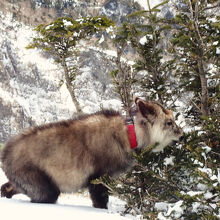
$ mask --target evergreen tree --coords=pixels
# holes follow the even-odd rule
[[[131,109],[133,93],[137,92],[138,93],[148,98],[146,99],[152,99],[157,100],[162,103],[166,103],[170,100],[172,104],[177,97],[178,90],[175,90],[177,86],[172,77],[172,72],[174,68],[174,60],[164,61],[164,54],[165,52],[162,43],[162,38],[166,31],[170,29],[170,25],[167,24],[163,18],[159,17],[160,12],[159,8],[169,1],[165,1],[151,8],[148,0],[148,4],[149,10],[144,10],[135,12],[127,16],[127,21],[122,24],[116,31],[116,36],[114,40],[115,47],[117,48],[117,57],[116,62],[118,69],[111,72],[111,76],[116,87],[116,91],[118,94],[128,115],[130,107]],[[127,60],[123,62],[121,58],[123,54],[125,56],[130,51],[135,52],[135,55],[133,59],[136,59],[134,65],[128,64]],[[166,96],[168,92],[171,96]]]
[[[123,109],[125,110],[126,116],[127,118],[131,117],[131,111],[133,100],[133,95],[134,91],[133,90],[134,86],[137,81],[136,76],[136,74],[126,58],[126,51],[131,49],[130,45],[129,45],[131,41],[133,41],[137,33],[133,25],[126,22],[125,22],[119,27],[117,27],[115,33],[115,37],[113,41],[115,47],[117,51],[117,55],[116,59],[114,59],[115,64],[116,62],[117,69],[111,71],[111,75],[115,89],[115,90],[119,97],[122,103]]]
[[[163,19],[157,18],[158,8],[153,8],[148,11],[141,11],[132,15],[144,15],[148,22],[144,25],[137,25],[128,24],[129,36],[130,42],[137,51],[142,59],[138,60],[136,66],[136,70],[147,70],[147,75],[143,82],[147,88],[152,88],[156,84],[154,95],[149,91],[145,90],[150,97],[166,100],[170,100],[169,94],[165,91],[160,94],[160,85],[168,83],[168,87],[175,89],[169,82],[170,78],[175,77],[182,92],[194,91],[193,102],[200,113],[204,116],[196,119],[196,112],[192,111],[193,117],[190,124],[194,126],[189,133],[185,134],[184,138],[184,142],[173,147],[167,147],[163,152],[155,154],[151,152],[153,145],[140,152],[135,152],[133,156],[136,161],[135,167],[128,173],[122,176],[117,179],[113,179],[106,176],[96,181],[105,185],[111,193],[126,201],[126,208],[125,213],[131,213],[135,215],[141,215],[146,219],[218,219],[220,214],[220,145],[219,78],[219,26],[218,17],[210,11],[218,7],[219,3],[216,1],[183,1],[180,10],[174,20],[168,21],[171,26],[166,26]],[[159,80],[164,74],[160,75],[166,69],[162,61],[161,40],[160,38],[164,28],[171,28],[174,33],[174,37],[172,41],[173,46],[170,52],[175,59],[170,61],[168,65],[168,73],[169,79]],[[170,71],[175,71],[176,75],[170,75]],[[173,64],[177,64],[176,70]],[[211,87],[208,82],[212,83]]]
[[[185,135],[185,140],[183,144],[178,146],[165,148],[164,152],[156,154],[150,152],[151,147],[138,153],[134,153],[134,158],[137,162],[132,171],[122,176],[117,179],[113,179],[106,176],[100,179],[95,183],[101,183],[105,185],[113,195],[117,196],[126,202],[126,206],[125,213],[131,213],[134,215],[141,215],[145,219],[158,219],[159,216],[163,219],[215,219],[217,220],[220,212],[220,168],[219,164],[220,158],[220,154],[212,150],[213,149],[204,143],[208,130],[213,133],[216,133],[215,145],[219,147],[220,142],[219,127],[213,128],[213,122],[209,121],[206,129],[201,130]],[[214,122],[219,125],[219,121]]]
[[[78,73],[77,65],[68,66],[68,59],[77,57],[78,53],[77,45],[80,40],[88,40],[93,35],[98,32],[103,30],[113,25],[112,21],[105,17],[91,17],[83,18],[76,20],[69,17],[62,17],[55,20],[49,24],[44,24],[38,25],[35,29],[40,36],[33,38],[32,43],[27,46],[27,49],[38,48],[52,55],[54,59],[62,65],[64,72],[65,82],[68,90],[71,96],[72,100],[75,105],[77,112],[81,112],[82,111],[78,101],[75,95],[75,80]]]
[[[143,78],[139,81],[143,92],[148,99],[152,99],[157,100],[163,104],[173,100],[174,95],[176,87],[174,80],[172,80],[172,72],[174,68],[174,64],[173,60],[163,59],[168,56],[166,49],[167,49],[163,42],[164,37],[171,27],[166,21],[166,20],[159,15],[161,6],[166,5],[168,1],[164,1],[157,5],[151,8],[149,0],[147,0],[148,10],[137,11],[128,16],[130,17],[135,17],[139,22],[134,26],[139,34],[137,35],[136,39],[132,41],[133,48],[136,48],[139,57],[136,61],[134,67],[136,71],[145,71]],[[170,96],[166,96],[169,92]],[[171,92],[173,94],[171,97]]]
[[[194,91],[194,98],[191,104],[204,116],[209,116],[213,108],[213,92],[215,97],[219,90],[219,57],[220,37],[219,33],[220,29],[220,17],[216,15],[214,9],[219,10],[220,6],[219,1],[215,0],[203,0],[199,1],[189,0],[184,0],[181,6],[176,4],[177,13],[174,21],[176,28],[172,41],[173,45],[173,49],[172,53],[175,54],[177,64],[177,72],[180,76],[183,82],[182,85],[189,91]],[[209,81],[212,85],[212,86],[208,84]]]

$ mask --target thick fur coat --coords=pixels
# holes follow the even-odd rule
[[[1,157],[3,170],[10,181],[1,187],[1,195],[9,198],[18,193],[23,193],[30,197],[32,202],[49,203],[55,203],[60,193],[61,192],[74,192],[83,187],[88,187],[95,207],[103,208],[107,208],[108,196],[106,188],[100,184],[96,185],[92,185],[90,181],[103,175],[115,176],[125,171],[133,164],[130,155],[131,150],[126,126],[124,118],[117,112],[110,110],[105,110],[94,114],[81,116],[76,119],[43,125],[38,127],[32,128],[9,140],[4,149]],[[151,102],[146,102],[137,98],[136,101],[137,108],[135,120],[135,130],[137,138],[138,147],[142,147],[157,143],[159,143],[159,147],[154,151],[160,151],[168,144],[174,140],[178,140],[182,133],[181,129],[174,122],[173,117],[170,111],[155,103]]]

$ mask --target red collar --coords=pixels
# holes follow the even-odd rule
[[[128,124],[130,125],[126,125],[127,127],[128,136],[130,144],[130,148],[133,149],[137,147],[137,143],[135,131],[134,126],[133,124]]]

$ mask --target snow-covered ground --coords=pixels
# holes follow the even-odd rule
[[[85,219],[106,220],[119,220],[140,219],[133,217],[124,217],[117,213],[123,209],[124,203],[121,201],[113,197],[110,197],[109,206],[108,210],[93,208],[92,203],[87,194],[83,195],[77,194],[62,194],[59,198],[56,204],[40,204],[30,203],[29,198],[21,194],[15,196],[11,199],[4,198],[0,198],[0,210],[1,219],[13,220],[16,219],[29,220],[49,219],[58,220],[62,219],[67,220],[79,219],[81,220]],[[7,181],[7,180],[2,170],[0,168],[0,186]]]

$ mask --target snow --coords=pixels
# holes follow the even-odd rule
[[[159,202],[155,203],[155,209],[162,211],[166,211],[167,210],[169,205],[167,204],[169,203],[163,202]]]
[[[212,198],[213,196],[214,195],[210,192],[206,192],[204,195],[204,198],[207,200]]]
[[[204,192],[198,191],[188,191],[186,194],[192,197],[198,195],[202,194]],[[184,193],[183,192],[183,194],[184,194]]]
[[[182,207],[183,203],[183,201],[181,200],[175,203],[174,204],[172,207],[171,204],[166,214],[167,215],[169,216],[173,211],[174,213],[174,217],[177,218],[181,217],[182,213],[183,215],[184,208]]]
[[[163,211],[163,213],[161,212],[159,212],[158,217],[159,220],[164,220],[179,219],[183,213],[184,211],[183,200],[181,200],[177,202],[172,204],[171,203],[159,202],[161,203],[156,203],[155,208],[160,211]],[[172,215],[175,218],[170,218],[168,217]]]
[[[170,218],[168,218],[164,217],[162,213],[160,212],[158,215],[158,219],[161,220],[170,220]]]
[[[107,210],[96,209],[92,207],[91,200],[86,196],[75,194],[62,194],[56,205],[46,204],[36,204],[30,203],[28,198],[22,195],[15,196],[13,199],[0,198],[1,215],[8,219],[16,218],[23,219],[44,219],[48,217],[58,219],[65,217],[65,219],[81,218],[112,219],[129,219],[116,214],[124,209],[125,203],[113,197],[110,198],[109,209]],[[27,66],[36,65],[41,72],[46,72],[43,76],[46,79],[57,83],[60,77],[57,65],[55,65],[51,59],[46,59],[40,54],[38,50],[26,50],[24,46],[28,44],[30,37],[34,35],[30,28],[23,25],[18,28],[15,23],[16,32],[10,31],[10,37],[13,36],[12,47],[17,51],[22,63]],[[100,109],[100,105],[105,108],[109,108],[120,109],[121,102],[115,99],[109,100],[103,100],[103,97],[98,96],[97,90],[101,90],[101,86],[98,82],[92,83],[90,67],[82,69],[83,73],[80,77],[83,81],[78,80],[79,86],[86,82],[86,86],[82,86],[80,91],[81,95],[80,103],[83,107],[83,111],[89,113]],[[19,104],[24,108],[24,112],[28,115],[35,115],[36,119],[40,121],[43,118],[51,119],[51,115],[45,115],[47,111],[40,112],[49,107],[44,99],[45,92],[39,88],[37,91],[22,85],[24,87],[22,91],[31,91],[29,97],[17,96],[15,100],[10,92],[3,90],[0,85],[0,96],[11,103],[15,101]],[[156,203],[155,208],[160,211],[157,219],[172,219],[168,217],[173,214],[174,218],[179,218],[183,213],[184,209],[182,200],[172,204],[164,202]],[[69,96],[65,85],[63,85],[59,91],[57,96],[51,93],[51,102],[54,106],[58,106],[54,100],[58,99],[62,100],[62,105],[60,104],[59,108],[68,109],[70,113],[74,107],[70,96]],[[197,160],[194,160],[194,164],[200,165],[199,171],[207,173],[209,178],[216,181],[216,186],[220,181],[220,169],[217,170],[217,174],[212,173],[210,169],[204,167],[205,165]],[[206,192],[207,186],[200,183],[197,187],[199,191],[191,191],[184,193],[190,196],[195,196],[204,193],[206,200],[215,196],[210,192]],[[174,165],[174,157],[171,156],[164,159],[164,166]],[[17,92],[20,88],[17,82],[12,78],[9,85]],[[179,115],[178,120],[181,127],[186,125],[183,115]],[[110,50],[101,51],[110,56],[117,56],[116,51]],[[192,203],[192,209],[196,212],[201,204],[197,202]],[[6,180],[0,168],[0,184],[4,183]],[[142,45],[146,43],[149,36],[145,36],[139,40]],[[205,154],[211,151],[210,147],[206,146],[202,148],[206,152],[202,155],[206,158]],[[135,0],[146,7],[147,5],[147,0]],[[105,40],[103,34],[99,42],[100,44]],[[11,65],[8,59],[4,59],[5,64]],[[70,22],[64,20],[66,26],[71,25]],[[162,1],[151,1],[149,2],[157,4]],[[200,130],[200,127],[196,127],[189,130]],[[216,54],[220,54],[219,46],[216,50]],[[176,105],[183,106],[182,102],[179,103],[175,102]],[[216,40],[212,45],[218,45]],[[92,49],[101,50],[92,46]],[[84,98],[89,93],[89,98]],[[5,23],[9,17],[6,16]],[[132,219],[140,218],[136,216]]]
[[[200,165],[202,168],[204,165],[204,164],[196,159],[192,162],[196,165]]]
[[[142,37],[139,41],[139,43],[142,45],[146,45],[144,44],[148,41],[147,40],[146,36]]]
[[[194,202],[193,204],[192,202],[192,210],[193,212],[197,212],[199,207],[202,205],[198,202]]]
[[[208,186],[204,184],[200,183],[198,183],[197,188],[198,190],[205,191],[208,189]]]
[[[105,40],[104,35],[102,35],[99,41],[99,44],[103,43]]]
[[[25,48],[30,42],[31,38],[35,36],[35,32],[33,32],[32,28],[23,24],[13,20],[11,14],[3,15],[0,11],[0,45],[5,45],[2,52],[4,56],[2,61],[5,69],[9,68],[12,73],[13,64],[9,55],[11,52],[16,59],[16,67],[24,78],[34,77],[38,80],[44,79],[48,84],[47,92],[41,87],[34,87],[24,83],[23,84],[19,83],[17,77],[10,77],[9,86],[10,84],[10,90],[2,87],[0,81],[0,96],[4,102],[9,103],[14,106],[21,106],[26,116],[31,118],[39,124],[51,121],[57,120],[56,116],[52,115],[48,110],[55,107],[60,120],[71,117],[75,108],[73,104],[69,102],[67,103],[64,101],[70,96],[66,88],[62,90],[62,94],[55,89],[58,85],[61,78],[60,67],[54,63],[52,59],[47,59],[37,49],[29,50]],[[17,75],[16,69],[14,69],[14,74]],[[31,72],[36,69],[36,73]],[[50,97],[50,102],[48,102],[48,97]],[[11,50],[12,52],[8,51],[6,50]],[[43,81],[39,81],[40,84]]]
[[[171,156],[164,159],[164,165],[166,166],[170,165],[174,165],[173,159],[174,161],[175,157],[173,156]]]
[[[88,203],[88,199],[77,196],[72,196],[67,199],[65,197],[58,200],[58,204],[39,204],[29,203],[28,199],[22,198],[10,199],[1,198],[0,201],[1,212],[1,216],[9,220],[12,219],[18,219],[27,220],[31,219],[35,220],[42,219],[50,219],[57,220],[63,219],[67,220],[78,219],[89,219],[104,220],[102,219],[109,220],[113,219],[116,220],[124,220],[129,219],[118,214],[112,214],[105,210],[100,209],[96,209],[87,204]],[[66,204],[70,201],[73,202],[73,205]]]
[[[52,27],[54,27],[54,24],[49,24],[51,25],[47,25],[45,29],[48,30]]]
[[[205,146],[201,148],[206,151],[205,152],[205,153],[209,153],[212,149],[208,146]]]
[[[218,174],[217,177],[219,184],[220,182],[220,168],[218,168],[217,170]]]
[[[4,102],[8,103],[9,102],[13,102],[14,99],[13,99],[12,95],[8,92],[4,90],[0,87],[0,98],[4,99],[2,100],[7,100]]]
[[[141,45],[145,45],[147,43],[148,39],[153,40],[153,35],[151,34],[147,34],[147,35],[142,37],[139,41],[139,42]]]
[[[217,20],[216,17],[211,18],[209,17],[205,19],[207,20],[214,23],[218,21]]]
[[[14,74],[16,77],[9,77],[8,87],[4,89],[5,83],[0,82],[0,98],[2,98],[4,104],[14,106],[13,113],[22,107],[25,117],[29,118],[37,124],[41,124],[59,120],[71,118],[75,111],[75,107],[65,84],[59,87],[60,80],[63,79],[63,71],[61,66],[55,63],[53,59],[43,56],[40,50],[34,49],[28,50],[25,48],[36,34],[32,28],[23,24],[13,20],[12,14],[3,15],[0,11],[0,47],[2,44],[2,58],[3,68]],[[101,106],[107,108],[111,107],[118,110],[121,106],[120,100],[115,100],[112,94],[111,84],[107,85],[104,94],[103,90],[103,86],[99,81],[95,80],[91,74],[92,70],[90,67],[81,69],[82,75],[77,77],[78,91],[76,91],[78,100],[82,106],[84,112],[89,113],[100,110]],[[13,69],[13,61],[15,66],[19,70],[20,78],[31,79],[37,83],[33,84],[25,83],[20,83],[18,79],[16,69]],[[17,119],[12,118],[10,124],[8,121],[10,127],[11,135],[15,135],[20,131],[17,127],[13,125],[12,121]],[[116,56],[116,51],[108,50],[104,54]],[[64,19],[64,22],[66,26],[70,25],[70,22]],[[53,26],[48,24],[47,28],[51,28]],[[10,59],[10,52],[12,57],[17,60]],[[84,89],[79,88],[83,85]],[[29,126],[26,123],[24,127]]]
[[[34,220],[45,219],[49,219],[58,220],[63,219],[67,220],[80,219],[113,220],[127,220],[132,218],[135,219],[134,217],[126,217],[120,216],[117,212],[123,210],[124,203],[114,197],[110,197],[109,206],[108,210],[93,208],[91,200],[88,197],[88,195],[72,194],[61,194],[56,204],[41,204],[31,203],[29,198],[24,195],[20,194],[13,197],[12,199],[0,198],[1,218],[10,220],[15,219],[29,220],[30,219]],[[0,168],[0,186],[7,181],[7,180],[2,170]]]
[[[207,174],[209,178],[213,181],[216,180],[216,182],[212,185],[214,186],[218,186],[216,185],[220,184],[220,168],[217,168],[217,170],[218,174],[216,175],[212,172],[214,171],[209,168],[205,167],[201,168],[198,168],[198,170],[202,172]]]
[[[107,28],[106,31],[108,33],[110,33],[114,31],[114,27],[112,26],[111,26]]]
[[[148,3],[147,2],[148,0],[136,0],[133,2],[138,2],[140,6],[141,5],[145,10],[148,10]],[[157,5],[161,3],[163,1],[161,0],[149,0],[150,5],[151,9],[152,8]]]
[[[89,49],[90,49],[101,52],[102,53],[104,53],[109,56],[117,57],[117,51],[113,50],[109,50],[107,49],[103,50],[103,49],[92,46],[90,46]]]
[[[66,21],[68,20],[63,19],[63,22],[65,27],[72,26],[73,25],[71,21]]]

